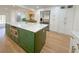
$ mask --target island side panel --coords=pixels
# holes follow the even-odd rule
[[[45,43],[46,39],[46,28],[43,29],[35,33],[35,52],[38,53],[41,51]]]
[[[34,51],[34,33],[30,31],[19,28],[18,27],[19,40],[20,46],[27,52],[33,53]]]
[[[12,37],[10,35],[10,25],[6,24],[6,34],[8,37]]]

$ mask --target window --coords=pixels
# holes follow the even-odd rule
[[[6,20],[6,16],[4,15],[0,15],[0,24],[5,24]]]

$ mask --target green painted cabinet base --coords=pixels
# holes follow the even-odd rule
[[[19,39],[19,42],[21,47],[27,52],[34,52],[34,33],[23,29],[18,28],[18,33],[19,37],[18,35]]]
[[[41,30],[36,33],[35,34],[35,44],[34,42],[35,46],[35,52],[40,52],[43,47],[45,43],[46,35],[46,31],[47,30],[43,29]]]
[[[45,44],[46,34],[46,30],[45,29],[41,29],[41,30],[35,33],[30,31],[19,28],[16,28],[16,29],[18,32],[18,37],[17,38],[11,35],[10,29],[11,25],[7,24],[6,25],[6,32],[7,36],[8,36],[14,41],[27,52],[32,53],[39,53],[44,45]]]

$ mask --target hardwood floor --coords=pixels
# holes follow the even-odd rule
[[[45,45],[41,51],[41,53],[68,53],[69,52],[69,48],[70,36],[64,35],[59,33],[51,32],[47,32],[46,37],[46,44]],[[8,37],[2,38],[1,37],[3,36],[0,37],[1,41],[0,42],[0,52],[5,53],[24,53],[25,51],[21,48],[14,42]],[[2,32],[1,29],[0,31]],[[0,34],[3,35],[1,33]]]
[[[26,52],[21,48],[13,41],[8,37],[5,36],[5,27],[0,27],[0,53],[19,53]]]
[[[46,39],[46,43],[41,52],[44,53],[68,53],[69,51],[70,37],[71,36],[60,34],[61,33],[51,32],[47,32]]]
[[[25,51],[12,41],[11,40],[10,41],[8,37],[3,43],[2,41],[2,45],[0,42],[0,52],[3,53],[21,53],[25,52]]]

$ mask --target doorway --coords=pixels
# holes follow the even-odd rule
[[[40,23],[43,24],[47,24],[49,26],[45,29],[48,31],[49,31],[49,27],[50,17],[50,10],[45,10],[47,11],[40,11]]]
[[[6,20],[6,16],[4,15],[0,15],[0,28],[5,27]]]
[[[6,19],[6,15],[0,15],[0,44],[2,42],[4,37],[5,37],[5,29]]]

